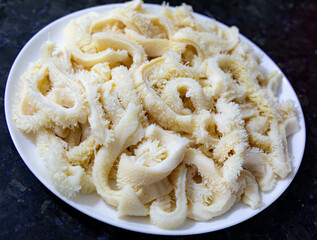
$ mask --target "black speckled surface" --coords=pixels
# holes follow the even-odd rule
[[[288,1],[278,0],[274,1],[254,0],[241,1],[235,0],[224,1],[220,0],[190,1],[185,2],[193,6],[195,11],[214,18],[228,25],[236,25],[242,33],[266,52],[279,66],[286,75],[293,86],[301,102],[306,120],[307,134],[306,148],[302,164],[293,182],[283,195],[268,208],[256,216],[242,223],[224,230],[197,236],[173,237],[177,239],[286,239],[317,239],[317,83],[317,1]],[[17,152],[11,140],[5,121],[3,102],[5,86],[10,68],[15,58],[26,42],[43,27],[54,20],[74,11],[97,5],[122,1],[102,1],[94,0],[84,1],[10,0],[0,0],[0,91],[1,117],[0,134],[1,138],[0,157],[0,239],[70,239],[96,239],[101,240],[122,238],[128,235],[130,239],[161,239],[161,236],[151,236],[120,229],[93,219],[72,208],[56,197],[40,183],[28,169]],[[183,1],[173,1],[169,5],[180,5]],[[145,1],[160,3],[162,1]]]

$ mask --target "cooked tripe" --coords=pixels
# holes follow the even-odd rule
[[[65,28],[66,46],[56,46],[54,42],[48,41],[42,46],[40,59],[31,65],[21,79],[21,89],[17,96],[18,100],[14,108],[14,122],[21,131],[35,133],[37,150],[56,189],[70,199],[78,193],[96,193],[108,204],[117,207],[119,216],[148,216],[151,222],[160,228],[174,229],[183,224],[187,217],[199,221],[207,221],[228,211],[238,200],[254,209],[261,206],[260,191],[272,191],[277,180],[286,177],[292,170],[291,156],[289,156],[286,138],[298,130],[298,118],[292,101],[278,102],[277,93],[282,76],[279,72],[270,73],[261,66],[261,60],[246,43],[241,42],[237,28],[220,26],[213,20],[202,22],[195,19],[190,6],[184,5],[173,9],[164,4],[155,14],[142,7],[142,1],[133,1],[104,14],[91,13],[71,21]]]

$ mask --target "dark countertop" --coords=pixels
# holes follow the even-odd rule
[[[238,225],[212,233],[200,235],[199,239],[317,239],[317,83],[317,2],[308,0],[276,1],[253,0],[247,1],[228,0],[192,1],[188,0],[183,1],[193,6],[195,11],[215,18],[228,25],[236,25],[242,33],[266,52],[279,66],[288,78],[300,99],[305,116],[307,131],[307,137],[306,148],[302,164],[293,182],[281,197],[268,208],[256,216]],[[161,239],[161,236],[151,236],[120,229],[93,219],[72,208],[59,199],[42,185],[26,166],[17,152],[11,140],[5,121],[3,102],[5,86],[10,68],[17,55],[27,41],[43,27],[54,20],[77,10],[97,5],[122,1],[103,1],[95,0],[83,1],[57,0],[53,1],[27,0],[0,0],[0,75],[1,121],[0,134],[1,138],[0,153],[0,239],[67,239],[71,237],[78,239],[96,239],[100,240],[122,238],[129,234],[130,238],[139,239],[144,238]],[[172,0],[169,5],[174,6],[184,2]],[[193,239],[189,237],[176,237],[176,239]],[[145,1],[160,3],[162,1]]]

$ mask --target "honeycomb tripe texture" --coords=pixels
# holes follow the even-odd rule
[[[119,216],[148,216],[151,222],[161,228],[175,229],[182,225],[187,217],[199,221],[207,221],[228,211],[239,200],[254,209],[261,206],[260,191],[271,191],[279,179],[284,178],[292,171],[291,157],[288,152],[286,138],[298,130],[298,117],[292,101],[279,102],[277,96],[278,88],[283,76],[278,72],[268,72],[261,64],[261,60],[249,45],[240,41],[238,28],[219,26],[214,20],[196,21],[190,6],[184,5],[172,9],[167,5],[162,5],[159,11],[151,12],[138,1],[132,1],[103,14],[91,13],[70,21],[64,30],[66,41],[65,46],[56,46],[54,42],[48,41],[42,46],[40,59],[32,64],[21,79],[17,102],[14,107],[14,120],[17,127],[25,133],[35,132],[38,152],[56,189],[69,198],[81,193],[97,192],[106,203],[117,207]]]

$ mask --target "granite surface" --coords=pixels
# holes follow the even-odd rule
[[[180,236],[175,239],[284,239],[317,239],[317,83],[317,2],[304,0],[300,1],[294,0],[290,1],[280,0],[273,1],[255,0],[241,1],[235,0],[216,0],[192,1],[188,0],[184,2],[192,5],[195,11],[214,18],[228,25],[236,25],[242,33],[266,52],[279,66],[286,75],[294,88],[301,102],[305,116],[307,131],[307,139],[306,148],[302,164],[293,182],[283,195],[268,208],[256,216],[242,223],[224,230],[195,236]],[[96,239],[101,240],[127,237],[137,239],[161,239],[161,236],[151,236],[120,229],[93,219],[72,208],[59,199],[42,185],[26,166],[17,152],[12,142],[6,125],[3,104],[5,86],[10,68],[16,56],[29,39],[47,24],[69,13],[92,6],[121,1],[78,0],[80,1],[60,0],[51,1],[29,0],[0,0],[0,89],[1,119],[0,132],[1,140],[0,155],[0,239],[68,239],[72,237],[76,239]],[[169,5],[180,5],[183,1],[173,1]],[[161,1],[146,1],[150,2],[161,3]]]

